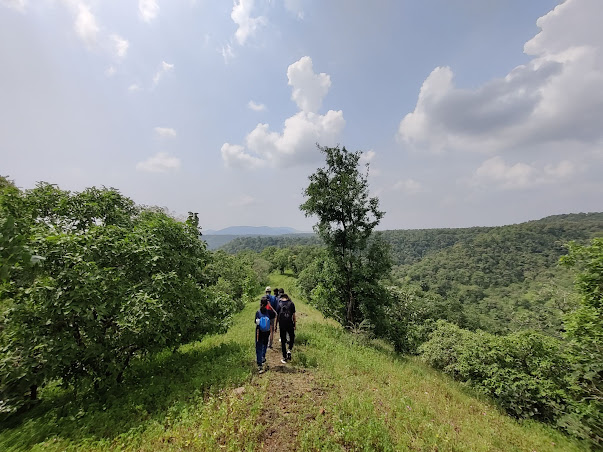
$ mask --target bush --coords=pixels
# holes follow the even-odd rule
[[[571,398],[567,389],[568,385],[567,378],[571,367],[563,348],[561,341],[535,332],[520,332],[505,336],[496,336],[482,332],[471,332],[445,322],[439,322],[436,329],[431,335],[429,340],[419,348],[424,360],[434,367],[444,371],[458,379],[469,383],[485,394],[494,398],[501,407],[514,416],[522,418],[530,417],[549,422],[555,421],[565,413]]]

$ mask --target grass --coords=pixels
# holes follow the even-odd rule
[[[101,401],[91,395],[82,395],[76,401],[71,394],[56,387],[47,389],[41,394],[44,400],[38,407],[2,426],[0,433],[0,450],[233,450],[277,450],[279,445],[269,431],[277,416],[285,416],[289,445],[298,450],[362,450],[517,451],[588,450],[588,446],[570,439],[548,426],[535,422],[519,422],[503,414],[491,403],[475,396],[464,386],[431,369],[416,359],[397,356],[387,344],[348,333],[304,302],[294,287],[294,279],[287,275],[272,275],[271,287],[284,287],[295,302],[298,313],[298,325],[293,365],[286,368],[290,373],[270,371],[260,377],[254,372],[253,317],[258,303],[250,303],[236,317],[227,334],[208,337],[202,341],[182,346],[177,353],[165,352],[135,363],[124,386],[116,388]],[[286,381],[288,386],[275,392],[274,386]]]

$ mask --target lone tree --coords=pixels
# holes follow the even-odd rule
[[[334,287],[345,313],[345,319],[348,326],[354,325],[356,321],[372,317],[373,308],[370,304],[378,297],[380,290],[376,282],[391,268],[387,246],[382,241],[370,239],[372,232],[385,213],[379,210],[379,198],[369,196],[367,177],[368,173],[368,163],[364,174],[359,169],[360,151],[352,152],[338,146],[333,148],[318,146],[319,150],[326,156],[326,167],[317,169],[315,173],[309,176],[310,183],[303,193],[308,199],[299,207],[307,216],[316,215],[320,221],[314,226],[315,232],[322,238],[337,269]]]

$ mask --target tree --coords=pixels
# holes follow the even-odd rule
[[[368,163],[366,173],[361,173],[359,169],[360,151],[350,152],[343,148],[336,147],[332,148],[318,146],[326,160],[326,167],[317,169],[315,173],[309,176],[310,183],[304,192],[307,199],[299,208],[308,216],[315,215],[319,220],[314,229],[326,245],[328,254],[333,260],[338,271],[333,284],[343,309],[342,313],[348,325],[354,325],[362,316],[366,318],[367,308],[379,293],[377,285],[378,279],[390,270],[389,254],[382,240],[369,240],[372,232],[385,213],[380,211],[378,197],[369,197],[368,182]]]
[[[167,348],[173,349],[179,345],[220,330],[230,314],[240,307],[222,291],[216,283],[223,273],[211,269],[213,257],[199,238],[197,215],[192,214],[186,223],[177,221],[159,209],[139,207],[116,190],[91,188],[79,193],[69,193],[49,184],[43,184],[22,193],[11,187],[0,188],[0,269],[4,276],[0,280],[0,419],[37,398],[37,390],[53,380],[77,387],[90,383],[98,389],[121,381],[132,359]],[[40,259],[39,265],[28,265],[24,249]]]
[[[579,272],[576,279],[576,287],[581,296],[580,305],[577,310],[568,315],[566,326],[567,336],[570,341],[570,351],[574,366],[572,377],[576,391],[581,402],[576,408],[574,415],[578,417],[588,431],[582,434],[590,436],[592,442],[600,448],[603,444],[603,238],[594,238],[589,246],[583,246],[571,241],[568,246],[570,253],[562,258],[561,262],[565,265],[579,268]],[[573,424],[570,418],[568,424]]]

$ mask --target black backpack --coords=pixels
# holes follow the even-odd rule
[[[288,324],[292,323],[292,304],[291,300],[288,300],[284,301],[284,300],[280,302],[280,312],[279,316],[280,322]]]

